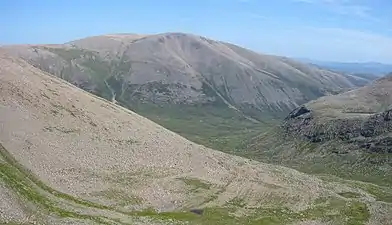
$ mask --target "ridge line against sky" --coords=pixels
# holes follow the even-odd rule
[[[160,1],[156,0],[132,1],[119,0],[103,1],[99,2],[90,0],[78,1],[74,0],[60,1],[39,0],[35,1],[23,0],[2,0],[0,4],[0,26],[2,30],[0,37],[0,45],[15,44],[28,44],[62,43],[85,37],[113,33],[138,33],[149,34],[171,32],[180,32],[197,34],[219,40],[226,41],[260,52],[298,58],[308,58],[319,60],[353,62],[366,62],[371,61],[392,64],[392,0],[276,0],[272,1],[256,0],[191,0],[187,1],[173,0]]]

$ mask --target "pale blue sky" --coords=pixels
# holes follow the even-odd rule
[[[345,61],[374,61],[388,63],[392,63],[392,0],[242,0],[159,0],[127,1],[113,0],[109,1],[75,0],[62,1],[38,0],[1,0],[0,5],[0,44],[49,43],[61,43],[88,36],[111,33],[141,33],[146,34],[166,32],[184,32],[197,34],[220,40],[231,42],[260,52],[295,57],[310,58],[320,60]]]

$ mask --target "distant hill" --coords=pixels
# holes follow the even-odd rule
[[[282,118],[293,109],[304,103],[322,96],[334,94],[367,84],[368,79],[329,71],[321,68],[282,57],[260,54],[235,45],[191,34],[177,33],[165,33],[155,35],[115,34],[90,37],[69,42],[65,44],[10,46],[3,47],[8,53],[24,59],[37,68],[59,77],[85,90],[133,110],[196,142],[212,147],[233,149],[238,141],[259,132],[270,124]]]
[[[337,62],[322,61],[306,59],[299,59],[300,61],[312,64],[317,65],[323,68],[342,73],[354,74],[368,79],[373,77],[374,78],[382,76],[388,73],[392,72],[392,64],[386,64],[374,62],[355,63]]]
[[[176,33],[164,33],[166,34],[150,35],[121,34],[97,36],[69,42],[63,45],[21,46],[13,46],[6,48],[17,55],[29,60],[30,63],[64,79],[106,98],[126,103],[134,101],[142,101],[158,103],[193,104],[220,103],[242,111],[253,108],[262,112],[284,112],[312,99],[328,94],[339,92],[343,89],[357,87],[350,79],[343,75],[304,64],[286,58],[261,54],[230,44],[190,34]]]

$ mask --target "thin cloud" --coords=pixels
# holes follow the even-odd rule
[[[349,29],[335,28],[326,28],[305,27],[294,29],[286,33],[295,45],[284,46],[291,49],[293,55],[302,55],[313,56],[313,58],[317,58],[342,61],[377,61],[385,63],[392,63],[392,52],[389,50],[392,49],[392,37],[387,36],[365,31]],[[302,35],[306,32],[306,36]]]
[[[370,7],[363,5],[355,5],[335,4],[331,4],[331,10],[339,14],[344,15],[359,17],[360,18],[369,20],[378,21],[378,19],[374,17],[371,13],[372,9]]]
[[[352,16],[372,21],[379,21],[379,19],[373,16],[372,13],[372,8],[366,5],[362,4],[358,4],[351,0],[292,0],[292,1],[300,3],[311,4],[320,5],[318,6],[323,7],[333,12],[341,15]]]

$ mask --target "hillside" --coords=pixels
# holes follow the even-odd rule
[[[2,48],[13,55],[21,57],[36,67],[59,77],[89,92],[126,107],[198,143],[223,150],[233,150],[241,140],[250,138],[269,127],[299,105],[321,96],[338,93],[368,83],[367,79],[335,73],[297,62],[287,58],[260,54],[234,45],[189,34],[173,33],[152,35],[120,34],[97,36],[73,41],[60,45],[37,45],[9,46]]]
[[[265,164],[230,155],[195,144],[133,112],[75,87],[32,66],[18,58],[13,58],[0,50],[0,223],[11,224],[183,224],[187,222],[191,224],[330,224],[384,224],[391,219],[391,205],[378,201],[375,195],[356,185],[342,180],[330,182],[283,167]]]
[[[392,86],[392,76],[388,75],[364,87],[334,96],[327,96],[310,102],[298,108],[291,113],[280,126],[254,139],[247,144],[247,154],[259,159],[269,159],[264,161],[272,162],[291,166],[304,171],[316,173],[331,173],[341,177],[371,182],[387,186],[392,185],[392,179],[389,175],[392,171],[392,159],[391,142],[392,132],[391,111],[392,100],[391,96]],[[385,198],[391,200],[392,194]]]

